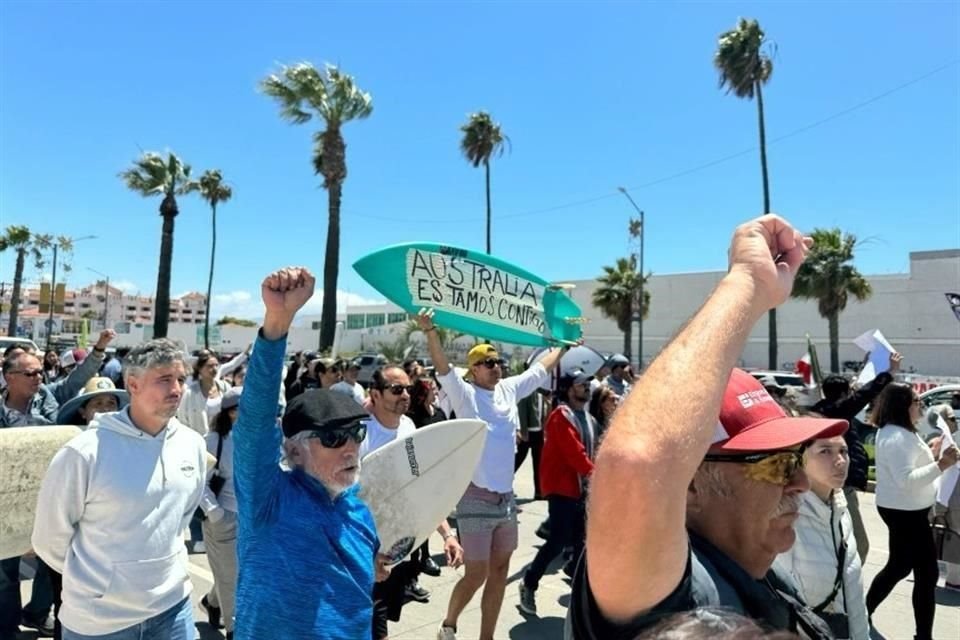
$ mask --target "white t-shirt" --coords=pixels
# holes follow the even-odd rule
[[[514,471],[515,439],[519,424],[517,401],[530,395],[549,379],[550,375],[539,361],[522,374],[502,379],[492,391],[479,388],[459,377],[452,367],[447,374],[438,377],[458,418],[479,418],[487,423],[487,436],[481,458],[472,480],[475,485],[497,493],[507,493],[512,491]]]
[[[358,383],[354,383],[352,384],[345,380],[337,383],[331,386],[331,391],[335,391],[346,394],[353,398],[356,402],[362,406],[364,403],[365,399],[363,387]]]
[[[398,438],[404,438],[416,432],[416,427],[412,420],[406,416],[401,416],[398,428],[388,428],[382,424],[371,414],[366,421],[367,427],[367,434],[359,449],[359,455],[361,460],[369,454],[388,444]]]

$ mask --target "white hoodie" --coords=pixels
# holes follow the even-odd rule
[[[67,443],[54,457],[41,485],[32,540],[35,551],[50,567],[63,574],[63,593],[60,620],[67,629],[85,635],[105,635],[138,624],[167,610],[188,596],[192,589],[187,573],[187,556],[181,536],[199,502],[206,474],[206,450],[203,438],[173,418],[157,436],[150,436],[134,426],[127,410],[97,415],[87,430]]]

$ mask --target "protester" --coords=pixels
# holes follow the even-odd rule
[[[139,640],[148,628],[153,637],[175,640],[193,640],[194,629],[189,595],[191,588],[179,536],[200,500],[206,465],[206,453],[202,438],[175,419],[186,377],[183,355],[172,341],[158,338],[132,349],[123,366],[131,404],[122,411],[98,415],[87,430],[73,439],[56,454],[41,485],[32,542],[37,555],[63,576],[63,605],[60,613],[64,640]]]
[[[912,597],[917,640],[931,640],[935,611],[935,594],[939,571],[929,520],[931,508],[936,501],[937,481],[942,472],[958,461],[957,446],[944,446],[941,438],[935,439],[932,451],[918,433],[916,426],[921,417],[920,400],[909,384],[890,382],[877,399],[871,421],[879,428],[876,440],[876,502],[879,513],[889,532],[889,555],[886,563],[874,579],[867,594],[867,609],[871,616],[897,584],[912,572],[914,577]]]
[[[311,389],[329,389],[340,380],[340,367],[332,358],[315,358],[306,365],[305,373],[288,389],[286,396],[288,402],[305,391]]]
[[[217,376],[220,368],[219,360],[213,352],[206,350],[201,350],[198,354],[193,366],[191,378],[188,382],[183,394],[183,398],[177,416],[181,422],[204,437],[209,431],[209,425],[212,417],[219,413],[223,395],[231,386]]]
[[[208,434],[210,421],[219,411],[223,395],[231,386],[218,377],[220,367],[219,360],[212,351],[203,350],[198,353],[192,369],[192,375],[185,388],[177,415],[178,420],[204,437]],[[206,548],[202,524],[204,512],[198,507],[189,524],[191,550],[195,553],[206,553]]]
[[[436,405],[436,383],[434,379],[428,376],[423,376],[413,384],[407,417],[411,419],[417,429],[447,420],[446,413]],[[433,560],[429,550],[429,540],[426,540],[414,553],[414,560],[419,560],[421,573],[437,578],[441,572],[439,565]]]
[[[797,636],[784,631],[774,632],[765,629],[749,618],[731,612],[722,608],[705,608],[692,611],[675,614],[665,618],[659,623],[643,632],[632,640],[796,640]]]
[[[234,479],[239,527],[238,556],[241,568],[237,585],[235,639],[260,640],[267,638],[295,638],[305,640],[359,640],[372,637],[372,596],[376,565],[381,578],[387,577],[375,555],[380,545],[371,513],[356,494],[359,471],[359,447],[366,435],[367,413],[349,397],[326,390],[312,390],[299,394],[288,406],[281,423],[288,471],[279,467],[281,430],[277,428],[277,391],[280,386],[287,334],[295,315],[312,296],[316,280],[306,268],[286,268],[268,275],[261,286],[266,314],[251,355],[242,398],[242,408],[230,436],[234,439]]]
[[[361,367],[358,361],[353,361],[343,365],[342,371],[343,379],[331,386],[331,390],[346,394],[353,398],[357,403],[363,405],[366,398],[363,387],[358,382],[358,377]]]
[[[579,368],[561,377],[557,392],[560,401],[548,417],[543,455],[542,476],[543,490],[548,502],[550,524],[549,537],[525,572],[519,586],[520,598],[519,609],[530,615],[537,615],[535,594],[541,579],[550,563],[568,547],[573,547],[573,558],[579,558],[583,549],[585,530],[585,511],[584,506],[587,478],[593,470],[593,459],[597,426],[592,416],[584,408],[590,396],[589,387],[591,378]]]
[[[370,418],[367,422],[367,437],[360,446],[360,461],[370,454],[393,441],[411,435],[417,427],[406,414],[410,407],[410,392],[414,387],[404,369],[394,365],[375,371],[371,379],[370,398]],[[387,580],[375,584],[373,592],[373,640],[385,640],[388,636],[388,620],[398,621],[406,597],[423,602],[429,601],[429,592],[418,585],[417,578],[423,566],[418,556],[394,566]],[[463,551],[446,521],[442,521],[437,530],[444,540],[444,549],[448,564],[455,569],[461,564]]]
[[[51,384],[42,384],[43,366],[38,356],[19,347],[8,348],[5,352],[2,369],[6,385],[0,398],[0,428],[57,425],[60,405],[73,398],[88,380],[96,374],[106,348],[115,335],[112,331],[104,331],[100,335],[90,358],[67,376]],[[39,560],[33,582],[30,601],[21,611],[19,556],[0,560],[0,640],[12,638],[20,624],[35,629],[48,636],[54,634],[54,619],[50,612],[55,604],[55,590],[49,568],[45,562]]]
[[[59,357],[62,370],[62,376],[68,375],[77,367],[83,363],[87,356],[86,350],[79,348],[65,350]]]
[[[122,362],[131,349],[124,347],[118,348],[113,356],[102,365],[101,370],[101,375],[110,378],[118,389],[122,389]]]
[[[850,467],[844,490],[850,516],[851,516],[861,564],[865,563],[869,548],[869,541],[860,511],[858,491],[863,492],[867,490],[869,458],[863,444],[866,430],[873,428],[856,419],[857,415],[874,400],[887,385],[893,381],[893,376],[900,368],[902,361],[900,354],[894,353],[889,356],[889,371],[878,374],[871,382],[853,390],[848,379],[839,375],[831,375],[823,380],[821,387],[824,398],[812,406],[812,411],[829,418],[844,419],[850,423],[850,427],[844,435],[849,450],[850,460]]]
[[[517,515],[513,484],[516,434],[519,428],[517,400],[532,394],[549,380],[549,371],[556,367],[564,350],[553,349],[521,375],[503,378],[503,363],[494,347],[488,344],[477,344],[467,355],[469,381],[462,379],[451,366],[441,345],[430,312],[425,311],[418,315],[418,325],[426,336],[431,358],[458,418],[479,418],[487,423],[487,436],[481,458],[470,484],[457,507],[458,532],[464,551],[465,573],[455,586],[448,605],[447,613],[438,630],[438,640],[456,640],[457,620],[476,592],[482,585],[480,640],[492,640],[503,599],[511,555],[518,545]]]
[[[865,604],[862,569],[851,522],[842,490],[850,463],[847,445],[842,435],[832,438],[814,440],[803,448],[803,468],[810,482],[810,491],[803,494],[795,529],[798,537],[792,548],[778,557],[777,564],[793,577],[804,601],[828,623],[837,639],[869,640],[870,632]]]
[[[543,500],[540,481],[540,471],[542,452],[544,444],[543,425],[543,407],[542,396],[539,391],[519,400],[517,409],[519,418],[520,429],[517,436],[516,451],[514,463],[514,473],[518,471],[527,457],[528,452],[532,454],[532,468],[534,487],[534,500]]]
[[[234,387],[224,393],[219,412],[212,421],[212,429],[205,437],[207,451],[217,459],[211,476],[204,488],[200,506],[204,513],[203,528],[207,556],[214,579],[211,589],[201,600],[201,605],[207,613],[208,621],[213,628],[220,628],[222,619],[227,640],[232,640],[234,633],[235,602],[238,568],[236,543],[237,539],[237,502],[234,485],[233,458],[234,447],[231,432],[237,419],[242,388]]]
[[[943,521],[949,529],[955,532],[960,532],[960,482],[956,482],[952,492],[946,497],[947,503],[943,504],[938,502],[935,506],[935,515]],[[948,404],[941,404],[930,408],[928,412],[928,419],[932,428],[940,429],[943,423],[950,432],[955,441],[958,433],[958,421],[954,409]],[[945,579],[945,588],[954,591],[960,591],[960,563],[945,561],[946,574]],[[960,557],[960,540],[955,536],[950,536],[945,543],[944,554],[953,557]]]
[[[734,367],[757,320],[789,298],[793,280],[812,242],[776,215],[766,215],[738,227],[729,250],[730,269],[700,309],[651,364],[615,414],[598,452],[591,481],[586,550],[573,580],[568,626],[577,640],[633,638],[671,613],[721,605],[773,629],[802,632],[810,639],[832,638],[829,628],[799,600],[791,579],[772,566],[777,555],[791,548],[795,537],[793,527],[802,493],[809,488],[798,447],[811,439],[839,436],[847,427],[844,421],[788,417],[754,377]]]
[[[58,381],[66,376],[66,373],[61,365],[59,356],[55,350],[51,349],[45,352],[43,363],[43,384],[51,384]]]
[[[72,425],[85,427],[91,423],[97,414],[116,412],[126,407],[129,401],[129,394],[124,390],[118,390],[111,379],[106,377],[94,377],[88,381],[81,392],[75,397],[62,405],[59,410],[56,423],[63,425]]]
[[[618,403],[618,396],[610,388],[605,385],[594,387],[591,381],[592,396],[589,405],[589,412],[596,422],[597,426],[596,438],[598,443],[601,441],[603,436],[609,425]]]
[[[603,383],[614,391],[621,399],[626,397],[630,391],[631,387],[629,379],[629,372],[630,362],[623,354],[614,354],[605,363],[604,368],[608,369],[609,373],[604,379]]]
[[[7,383],[0,405],[0,428],[9,427],[55,424],[60,405],[75,396],[87,381],[97,373],[107,347],[116,334],[109,330],[101,333],[90,357],[80,366],[75,368],[67,377],[47,386],[41,383],[43,370],[39,357],[21,350],[10,350],[3,360],[3,375]]]

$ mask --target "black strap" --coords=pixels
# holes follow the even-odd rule
[[[834,499],[831,493],[831,516],[830,521],[831,535],[834,549],[837,551],[837,573],[833,589],[826,599],[821,603],[812,609],[815,613],[822,613],[834,600],[843,586],[843,576],[847,549],[843,535],[842,528],[842,520],[837,522],[837,526],[840,530],[840,545],[837,544],[836,531],[834,527],[834,518],[837,514],[834,505]],[[846,611],[845,593],[844,595],[844,611]]]
[[[221,455],[222,451],[223,438],[218,431],[217,433],[218,437],[217,451],[216,456],[216,462],[214,468],[215,470],[219,470],[220,460]]]

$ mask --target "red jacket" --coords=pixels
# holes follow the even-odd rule
[[[539,471],[541,492],[545,496],[556,495],[577,498],[581,498],[581,478],[591,474],[594,466],[581,439],[579,427],[568,420],[559,406],[550,413],[545,426],[545,440],[541,456]]]

